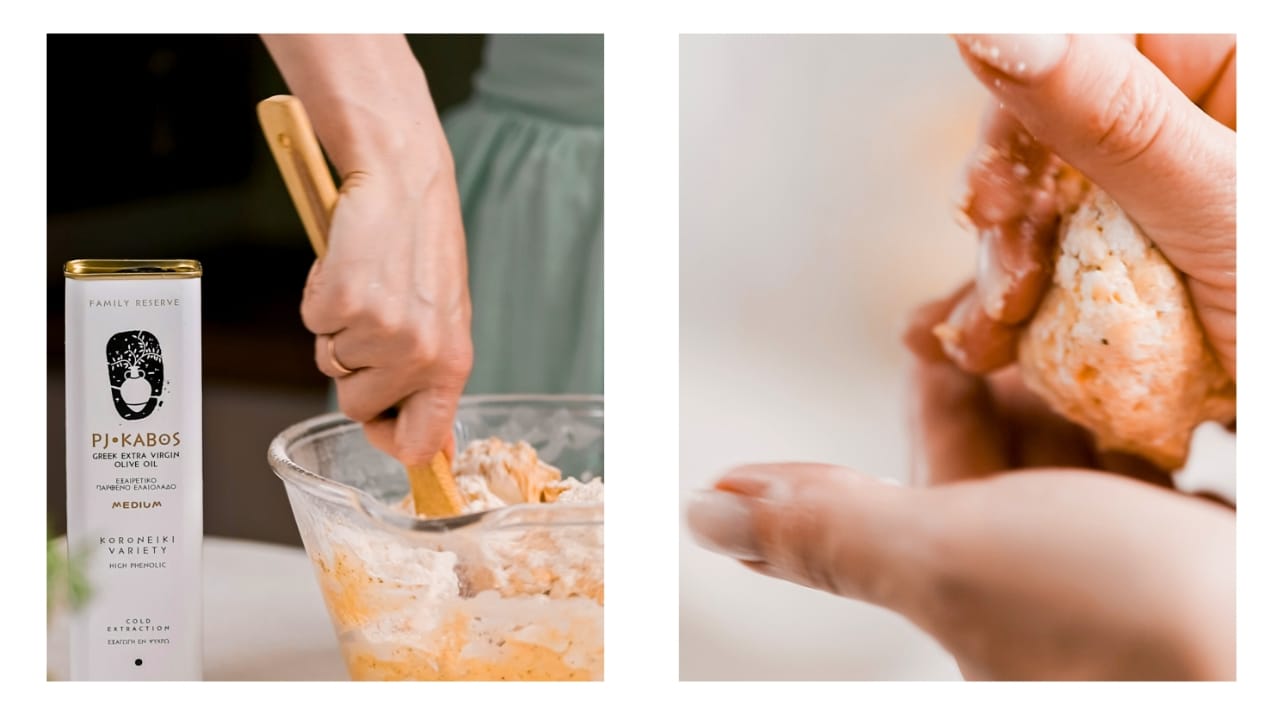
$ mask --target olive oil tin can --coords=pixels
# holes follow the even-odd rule
[[[69,551],[83,560],[89,595],[70,621],[71,680],[200,680],[202,673],[202,516],[201,265],[193,260],[72,260],[64,266],[66,298],[66,413],[67,535]]]

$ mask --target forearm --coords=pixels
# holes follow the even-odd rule
[[[264,42],[290,88],[308,110],[319,140],[343,178],[354,172],[394,168],[400,173],[410,172],[409,182],[426,184],[445,169],[452,173],[452,162],[423,71],[402,35],[263,35]]]

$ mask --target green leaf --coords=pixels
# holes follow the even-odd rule
[[[62,544],[55,539],[49,530],[47,544],[47,612],[51,614],[54,607],[64,600],[72,611],[81,607],[88,601],[92,593],[85,569],[89,556],[89,548],[85,547],[63,549]]]

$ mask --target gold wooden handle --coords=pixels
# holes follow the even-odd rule
[[[447,457],[442,451],[437,453],[429,463],[407,467],[407,471],[415,513],[425,517],[448,517],[461,514],[463,505],[460,494]]]
[[[317,257],[323,258],[326,252],[330,218],[338,198],[338,192],[323,155],[308,116],[300,101],[295,97],[287,95],[276,95],[260,102],[257,107],[258,117],[266,138],[293,202],[300,216]]]
[[[289,95],[276,95],[260,102],[257,107],[259,121],[271,151],[318,258],[325,257],[331,216],[338,199],[338,192],[305,109],[297,98]],[[443,517],[462,514],[462,501],[446,455],[441,450],[429,463],[407,468],[416,514],[429,517]]]

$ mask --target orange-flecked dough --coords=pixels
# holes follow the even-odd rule
[[[403,544],[372,542],[361,533],[336,525],[326,532],[326,549],[312,558],[352,678],[375,680],[597,680],[603,677],[603,530],[597,525],[515,525]],[[459,488],[471,513],[517,503],[591,504],[603,501],[603,480],[562,479],[559,470],[541,461],[531,445],[492,439],[471,442],[454,462]],[[412,499],[406,497],[399,507],[412,513]]]
[[[1205,338],[1181,277],[1147,236],[1127,216],[1110,197],[1095,187],[1087,192],[1076,211],[1063,219],[1052,284],[1019,342],[1018,360],[1025,382],[1061,414],[1093,432],[1100,448],[1135,453],[1170,471],[1185,464],[1193,429],[1204,421],[1226,422],[1235,417],[1235,384],[1221,366]]]

